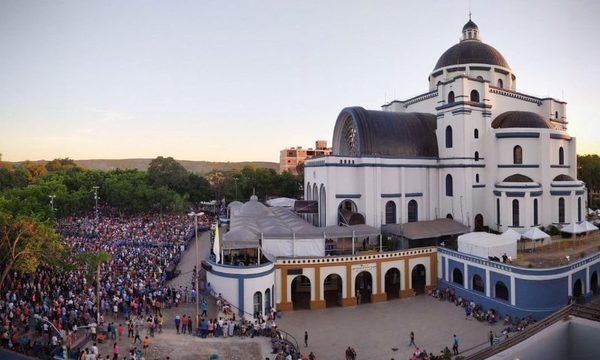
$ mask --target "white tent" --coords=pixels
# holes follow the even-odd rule
[[[563,232],[573,234],[578,234],[586,232],[586,230],[580,225],[576,223],[571,223],[562,227],[560,231]]]
[[[472,232],[458,237],[458,251],[464,253],[488,259],[490,257],[496,257],[500,258],[505,254],[510,257],[516,258],[517,252],[517,240],[506,236],[492,234],[484,232]]]
[[[521,234],[513,229],[511,228],[508,229],[508,230],[501,234],[504,236],[518,241],[519,240],[521,239]]]
[[[523,232],[522,237],[527,239],[534,240],[538,240],[548,238],[551,236],[540,230],[540,229],[536,227],[532,227],[524,233]]]
[[[599,228],[593,224],[587,221],[583,222],[578,225],[580,226],[587,232],[598,230]]]

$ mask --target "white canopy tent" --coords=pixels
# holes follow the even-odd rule
[[[276,198],[272,199],[266,201],[267,205],[274,207],[278,207],[293,208],[296,200],[291,198],[281,197],[280,198]]]
[[[497,235],[484,232],[472,232],[458,237],[458,251],[464,253],[488,259],[490,257],[496,257],[501,258],[504,254],[515,259],[517,255],[517,241],[516,239],[501,235]]]
[[[566,233],[574,234],[578,234],[586,232],[585,228],[580,225],[580,224],[575,223],[571,223],[562,227],[560,231]]]
[[[587,232],[598,230],[599,228],[593,224],[587,221],[580,223],[579,225]]]
[[[521,234],[513,229],[511,228],[510,228],[503,233],[502,232],[502,236],[509,237],[507,238],[513,239],[517,241],[521,239]]]
[[[536,227],[532,227],[522,234],[522,237],[527,239],[534,240],[538,240],[543,239],[550,238],[550,235],[540,230],[540,229]]]

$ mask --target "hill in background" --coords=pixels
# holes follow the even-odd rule
[[[217,162],[201,161],[177,160],[181,165],[189,171],[203,175],[215,170],[224,171],[229,171],[240,170],[245,166],[249,165],[258,168],[268,168],[278,171],[279,164],[274,162],[249,161],[247,162]],[[91,159],[87,160],[74,160],[77,165],[83,168],[88,169],[107,171],[117,169],[130,169],[147,170],[152,159]],[[32,161],[38,163],[44,163],[48,162],[44,160]],[[12,164],[17,164],[21,162],[16,162]]]

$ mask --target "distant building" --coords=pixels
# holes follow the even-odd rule
[[[290,172],[295,175],[297,175],[296,166],[303,163],[307,159],[315,157],[326,156],[331,155],[332,149],[327,147],[327,140],[317,140],[315,144],[315,149],[312,148],[304,149],[301,146],[286,148],[280,151],[280,172],[282,173],[286,171]]]

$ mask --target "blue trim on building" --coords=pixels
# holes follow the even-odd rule
[[[525,192],[506,192],[506,196],[509,197],[523,197],[525,196]]]
[[[361,194],[336,194],[335,197],[339,199],[340,198],[361,198]]]
[[[465,114],[471,114],[473,110],[469,109],[462,108],[457,110],[452,111],[453,116],[454,115]]]
[[[328,167],[370,167],[393,168],[484,168],[485,164],[420,164],[377,164],[373,163],[353,164],[325,163],[321,162],[316,164],[310,163],[305,163],[305,168]],[[436,158],[431,160],[437,160]]]
[[[472,188],[483,188],[487,185],[483,184],[476,184],[472,185]]]
[[[559,139],[564,140],[571,141],[572,138],[571,137],[567,135],[551,133],[550,136],[551,139]]]
[[[539,168],[540,166],[536,164],[500,164],[496,166],[499,168]]]
[[[244,298],[245,292],[244,294],[245,288],[245,279],[241,278],[238,278],[238,305],[239,315],[242,316],[244,315]]]
[[[585,191],[583,190],[578,190],[574,192],[576,193],[574,194],[579,195],[583,195]]]
[[[501,191],[497,191],[495,190],[494,189],[493,194],[497,196],[501,196],[502,192]]]
[[[228,278],[243,279],[248,279],[262,277],[270,274],[274,272],[275,268],[274,267],[270,270],[268,270],[260,273],[246,274],[236,274],[226,273],[214,270],[210,270],[211,273],[217,276]],[[244,267],[239,266],[240,270],[246,268]],[[220,264],[216,266],[221,266]]]
[[[540,137],[540,133],[538,132],[499,132],[495,134],[496,138],[538,138]]]
[[[551,168],[570,168],[570,165],[550,165]]]
[[[466,105],[474,107],[488,109],[492,108],[492,105],[490,105],[478,102],[466,101],[457,101],[455,102],[446,104],[435,108],[437,111],[457,106],[462,106]]]
[[[551,184],[551,187],[568,188],[579,188],[583,186],[579,184],[573,184],[575,185],[569,184]]]
[[[569,196],[571,192],[569,191],[550,191],[550,194],[553,196]]]
[[[423,195],[424,194],[420,192],[417,192],[413,193],[407,193],[406,192],[405,197],[422,197]]]
[[[384,198],[390,198],[401,197],[402,195],[402,193],[388,193],[384,194],[381,194],[381,197]]]
[[[444,158],[439,158],[440,162],[442,160],[476,160],[476,161],[480,160],[484,160],[484,158],[482,157],[478,157],[480,158],[476,159],[473,157],[448,157]]]
[[[539,184],[536,185],[495,185],[495,188],[501,188],[520,189],[539,188],[542,186]]]
[[[537,191],[535,192],[530,192],[530,197],[537,197],[542,195],[543,193],[543,191]]]

